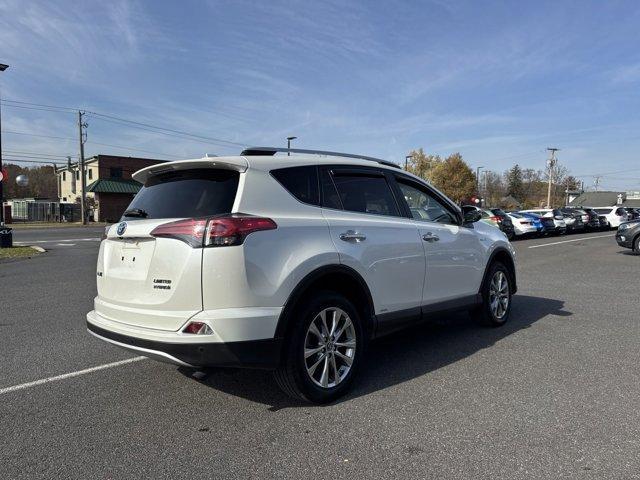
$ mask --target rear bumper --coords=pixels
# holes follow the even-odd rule
[[[95,337],[124,349],[161,361],[187,367],[239,367],[269,369],[273,369],[278,366],[280,358],[281,340],[273,338],[229,342],[213,341],[209,335],[186,335],[173,332],[157,332],[156,338],[152,339],[147,331],[144,335],[132,333],[122,333],[121,329],[111,327],[109,322],[102,321],[101,317],[94,311],[87,313],[87,330]]]

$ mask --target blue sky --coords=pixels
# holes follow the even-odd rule
[[[408,151],[420,147],[443,156],[459,151],[469,164],[500,172],[517,162],[524,167],[544,168],[547,146],[559,147],[559,161],[591,186],[594,174],[603,174],[601,189],[640,189],[640,3],[633,1],[587,2],[389,1],[120,1],[96,2],[0,0],[0,62],[11,66],[0,78],[3,99],[76,107],[248,145],[284,145],[287,134],[299,136],[295,146],[361,153],[401,162]],[[205,153],[234,154],[241,148],[166,136],[89,117],[87,154],[108,153],[154,156],[139,150],[162,153],[168,158],[199,157]],[[4,133],[3,149],[77,156],[75,117],[69,113],[35,111],[3,105],[3,130],[70,138],[66,140]],[[94,142],[131,147],[138,150],[102,146]]]

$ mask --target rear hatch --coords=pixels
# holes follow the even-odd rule
[[[131,325],[170,331],[178,330],[190,317],[202,310],[202,243],[198,244],[198,238],[202,238],[202,232],[196,231],[201,226],[196,222],[184,222],[169,235],[160,232],[166,224],[186,219],[213,217],[231,212],[238,187],[239,171],[216,168],[198,168],[172,171],[146,177],[144,186],[133,200],[119,223],[110,227],[106,238],[101,244],[97,270],[98,297],[95,302],[96,312],[109,319]]]

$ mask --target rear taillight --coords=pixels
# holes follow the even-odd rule
[[[207,219],[186,219],[164,224],[157,227],[150,233],[151,236],[159,238],[173,238],[184,242],[195,248],[202,247],[204,235],[207,224]]]
[[[491,216],[490,215],[489,220],[499,223],[500,223],[501,220],[500,217],[495,216]]]
[[[214,218],[209,221],[206,231],[204,246],[228,246],[241,244],[246,236],[254,232],[266,230],[272,230],[277,228],[276,222],[268,218],[264,218],[247,216],[239,216],[237,217],[226,217]]]
[[[168,223],[157,227],[151,232],[151,237],[172,238],[183,241],[194,248],[205,247],[230,246],[242,244],[245,238],[251,233],[264,230],[272,230],[277,228],[277,224],[272,220],[267,218],[248,216],[241,216],[218,217],[209,219],[186,219]]]

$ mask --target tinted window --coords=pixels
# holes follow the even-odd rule
[[[122,167],[110,167],[110,177],[113,178],[122,178],[122,175],[123,171]]]
[[[339,196],[332,179],[328,171],[324,169],[321,173],[322,206],[328,208],[338,209],[342,209],[342,206],[340,202]]]
[[[337,172],[333,177],[335,185],[342,205],[345,210],[364,213],[381,215],[398,216],[398,210],[390,188],[384,176],[370,176],[355,174],[354,175]]]
[[[408,205],[412,215],[415,220],[426,221],[450,224],[457,224],[456,217],[434,197],[428,193],[425,189],[418,189],[415,185],[398,180],[398,185],[404,198]]]
[[[300,201],[304,203],[315,205],[319,205],[319,195],[317,169],[315,166],[304,166],[300,167],[295,167],[273,170],[271,173],[285,189]]]
[[[150,178],[145,185],[138,193],[127,209],[140,209],[146,212],[146,216],[123,216],[127,221],[145,218],[171,218],[202,217],[222,214],[231,212],[237,189],[239,176],[238,172],[227,170],[197,169],[167,173]]]
[[[608,214],[612,211],[611,210],[610,208],[597,208],[592,210],[599,214]]]

